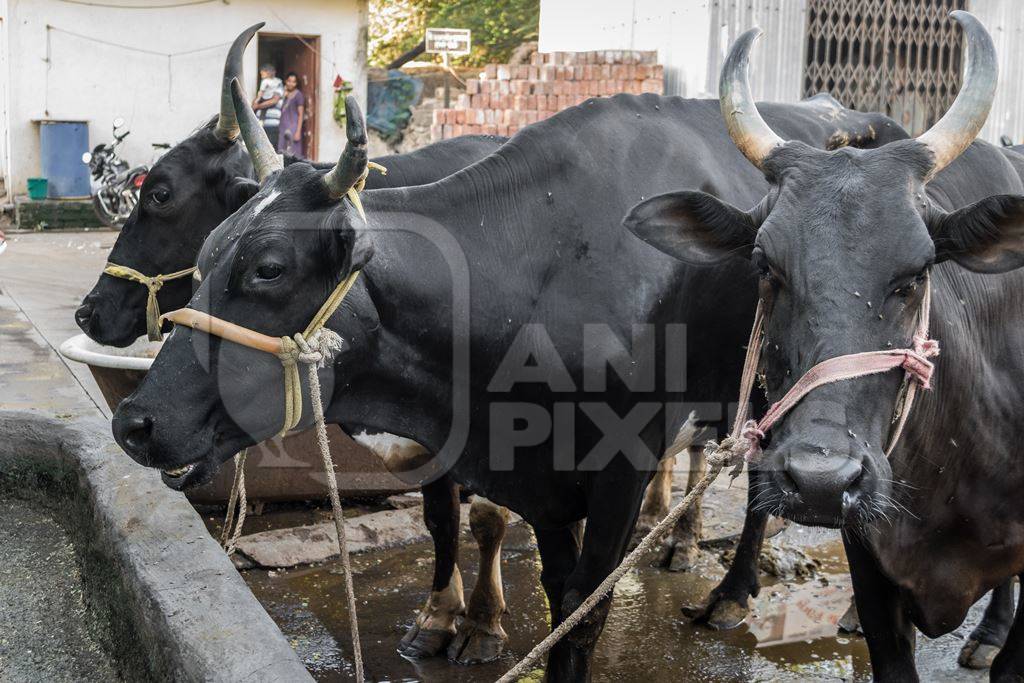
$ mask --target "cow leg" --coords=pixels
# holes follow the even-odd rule
[[[704,604],[698,608],[684,607],[684,614],[700,623],[704,623],[717,630],[731,629],[743,622],[750,609],[749,598],[758,596],[760,588],[758,573],[758,559],[763,543],[768,517],[767,512],[755,510],[755,498],[760,488],[759,483],[762,475],[755,470],[748,470],[749,483],[747,508],[742,530],[733,561],[722,581],[712,590]]]
[[[562,607],[566,582],[576,567],[580,552],[580,524],[553,529],[541,528],[534,529],[542,564],[541,571],[541,583],[545,591],[550,611],[550,622],[552,630],[562,619]],[[549,664],[545,678],[549,681],[562,681],[563,679],[553,675]],[[551,656],[558,649],[560,644],[556,644]]]
[[[624,556],[639,509],[644,482],[636,479],[634,491],[629,489],[630,483],[619,477],[607,477],[593,491],[590,501],[600,501],[590,505],[579,560],[564,584],[564,590],[561,600],[561,619],[567,619],[615,568]],[[602,631],[611,605],[611,595],[602,600],[573,627],[550,651],[547,669],[548,680],[563,682],[584,682],[590,680],[593,650]]]
[[[1013,582],[1012,578],[992,591],[989,603],[980,622],[971,633],[961,651],[957,661],[961,666],[972,669],[988,669],[1005,643],[1014,618]]]
[[[915,630],[900,601],[897,587],[883,575],[870,551],[856,538],[844,530],[843,538],[850,570],[858,614],[868,645],[874,680],[883,683],[891,681],[899,683],[919,681],[914,661]]]
[[[695,500],[693,505],[682,515],[675,525],[672,532],[662,543],[662,553],[659,564],[672,572],[687,571],[698,558],[700,551],[698,547],[702,529],[702,497]],[[688,450],[689,458],[689,471],[686,491],[688,494],[703,477],[706,469],[706,459],[702,448],[691,446]]]
[[[1019,682],[1024,680],[1024,598],[1018,601],[1014,619],[1005,639],[1005,644],[993,660],[990,671],[990,680],[997,683],[1004,683]],[[1007,589],[1011,603],[1013,595],[1013,584],[1011,579],[995,590]],[[1020,578],[1024,582],[1024,575]]]
[[[434,542],[434,574],[431,592],[416,620],[402,639],[398,647],[398,652],[406,657],[419,658],[437,655],[444,650],[456,631],[456,617],[464,612],[463,585],[458,566],[459,504],[458,487],[449,476],[445,475],[422,487],[425,522]]]
[[[647,487],[636,526],[631,543],[631,547],[635,547],[649,531],[663,519],[669,511],[671,503],[671,489],[676,458],[673,454],[664,457],[659,461],[658,468],[652,480]]]
[[[501,625],[501,617],[506,611],[501,578],[501,545],[509,518],[508,509],[477,496],[472,503],[469,516],[471,530],[479,548],[480,562],[477,580],[469,600],[465,615],[458,622],[456,634],[447,651],[449,659],[460,664],[473,664],[489,662],[499,657],[508,638]]]

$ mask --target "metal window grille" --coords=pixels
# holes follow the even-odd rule
[[[938,120],[955,98],[961,84],[962,32],[948,16],[950,11],[965,8],[965,0],[808,0],[808,14],[803,91],[805,97],[827,90],[847,107],[859,110],[884,112],[899,122],[913,135],[920,134]]]

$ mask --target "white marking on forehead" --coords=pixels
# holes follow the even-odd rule
[[[281,192],[277,190],[273,190],[262,200],[258,203],[253,212],[253,217],[257,216],[269,205],[280,196]]]

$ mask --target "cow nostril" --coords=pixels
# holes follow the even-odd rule
[[[148,451],[153,425],[152,418],[145,416],[134,416],[114,420],[115,435],[118,441],[133,458],[148,461]]]
[[[93,305],[84,302],[76,311],[74,316],[77,324],[83,331],[88,332],[89,326],[94,310]]]

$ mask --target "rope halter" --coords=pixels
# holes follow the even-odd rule
[[[911,348],[879,350],[844,355],[825,360],[810,368],[786,393],[781,399],[773,404],[759,421],[747,419],[747,411],[760,355],[759,351],[765,318],[762,301],[759,300],[747,350],[741,382],[738,410],[731,434],[720,443],[709,441],[704,450],[709,460],[722,460],[736,464],[731,473],[734,478],[742,471],[744,463],[756,462],[762,456],[761,444],[767,432],[814,389],[828,384],[898,369],[905,372],[892,421],[893,427],[885,453],[888,457],[900,438],[918,389],[930,389],[935,365],[930,359],[940,354],[938,341],[930,338],[928,333],[931,303],[931,281],[929,273],[925,278],[922,304]]]
[[[162,341],[161,324],[161,317],[157,297],[157,293],[166,282],[186,277],[197,271],[195,266],[168,274],[160,274],[153,276],[147,276],[132,268],[108,262],[103,270],[104,274],[140,283],[146,287],[148,291],[146,310],[146,322],[147,334],[149,341]]]
[[[272,337],[194,309],[184,308],[163,315],[159,321],[168,320],[252,349],[273,355],[281,362],[284,380],[284,422],[278,435],[282,436],[299,424],[302,415],[303,399],[298,366],[302,364],[322,368],[331,361],[342,348],[342,339],[338,334],[324,326],[340,305],[358,277],[360,271],[356,270],[341,281],[335,288],[303,332],[288,336]]]

